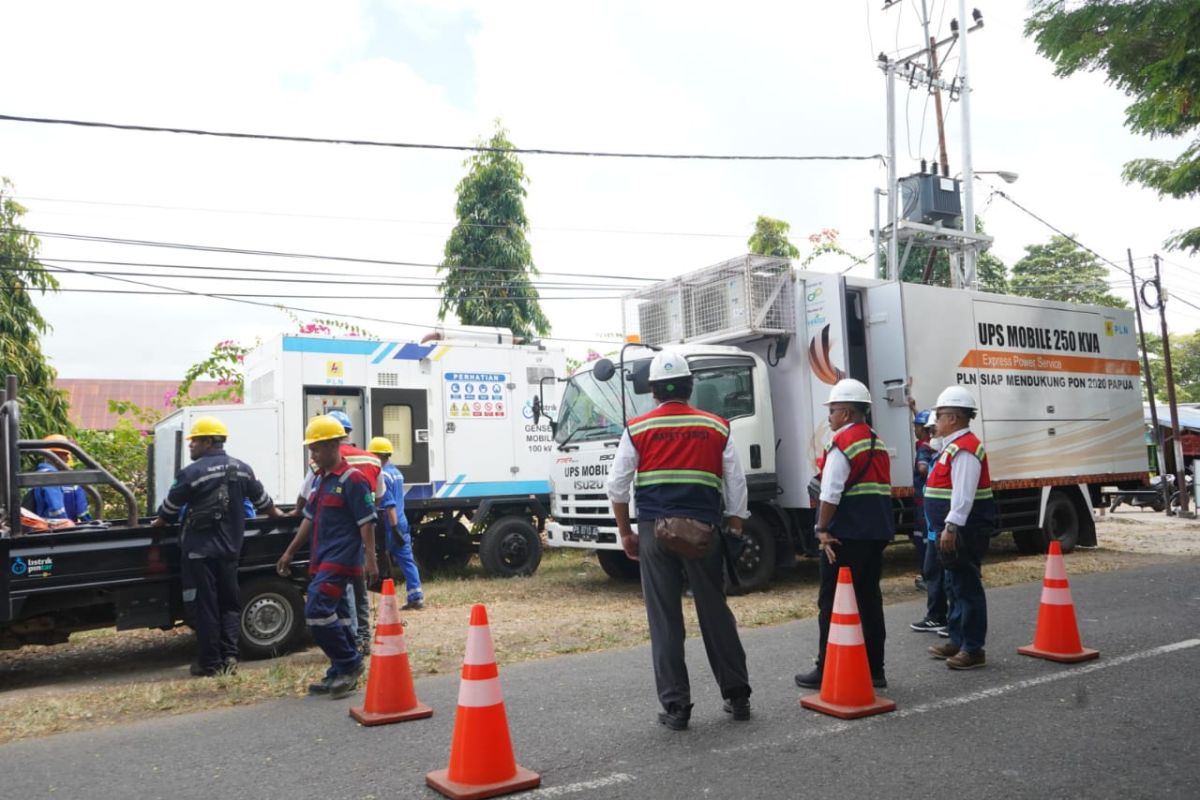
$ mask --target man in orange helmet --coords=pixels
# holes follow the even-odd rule
[[[31,492],[32,510],[46,520],[70,520],[74,522],[91,521],[87,496],[82,487],[76,485],[35,487]],[[72,457],[68,450],[54,447],[48,449],[70,467]],[[36,472],[57,472],[60,468],[44,460],[36,467]],[[70,442],[69,438],[62,434],[56,433],[44,437],[48,441],[57,441]]]

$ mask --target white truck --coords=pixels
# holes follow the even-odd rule
[[[614,577],[636,577],[637,565],[623,556],[605,490],[606,478],[625,420],[654,407],[645,381],[653,349],[670,345],[686,356],[695,377],[693,404],[729,419],[749,485],[752,516],[745,527],[750,544],[737,567],[744,589],[766,585],[777,565],[791,564],[799,554],[815,555],[814,515],[806,489],[829,434],[824,405],[831,385],[844,376],[862,380],[873,393],[872,423],[888,447],[898,533],[913,529],[913,451],[911,399],[927,408],[946,385],[963,384],[976,395],[981,410],[973,425],[985,443],[1000,516],[999,530],[1011,531],[1021,551],[1038,552],[1053,538],[1066,550],[1096,543],[1092,511],[1103,485],[1142,483],[1147,476],[1139,370],[1132,311],[794,270],[786,259],[746,256],[641,289],[625,298],[625,330],[642,344],[623,347],[619,368],[607,359],[588,364],[569,378],[554,425],[557,450],[552,473],[552,521],[547,530],[549,546],[596,549],[605,572]]]
[[[426,569],[463,565],[476,550],[486,571],[500,575],[533,574],[542,558],[539,531],[544,527],[549,505],[549,472],[553,446],[550,425],[532,420],[532,402],[545,380],[550,391],[565,372],[565,351],[536,344],[521,344],[505,329],[461,327],[431,334],[419,343],[321,335],[280,335],[254,349],[245,359],[246,404],[185,407],[157,423],[153,456],[154,503],[162,502],[175,472],[187,461],[183,438],[197,415],[215,414],[231,429],[230,453],[250,463],[276,503],[294,503],[309,463],[302,433],[309,418],[340,408],[354,424],[350,442],[361,448],[374,436],[386,436],[396,448],[391,460],[405,476],[405,511],[413,527],[415,555]]]

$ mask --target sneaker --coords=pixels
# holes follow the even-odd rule
[[[724,711],[732,715],[732,719],[736,721],[746,721],[750,719],[751,715],[750,703],[748,697],[739,697],[725,700],[723,707]]]
[[[658,714],[658,722],[672,730],[680,731],[687,729],[693,704],[689,704],[682,706],[673,703]]]
[[[357,688],[357,681],[364,671],[364,666],[361,662],[355,669],[350,672],[335,676],[330,682],[329,687],[329,694],[332,699],[340,699],[347,696]]]
[[[308,695],[325,695],[330,693],[332,678],[326,677],[319,682],[310,684],[307,688]]]
[[[972,653],[965,650],[961,650],[954,656],[947,658],[946,663],[947,667],[953,670],[969,670],[984,667],[986,663],[985,651],[981,650]]]
[[[935,658],[942,659],[948,659],[954,657],[960,652],[960,648],[951,642],[947,642],[939,645],[930,646],[928,649],[929,654]]]
[[[367,656],[371,653],[371,639],[365,639],[357,643],[357,649],[360,655]]]
[[[910,629],[919,632],[940,632],[946,630],[946,623],[926,618],[920,621],[910,624]]]
[[[795,675],[795,682],[798,687],[802,688],[819,689],[823,678],[823,670],[820,666],[807,673],[803,673]]]
[[[872,687],[878,689],[883,689],[888,687],[888,682],[884,673],[882,671],[877,674],[873,673],[871,679]]]
[[[402,610],[423,610],[425,606],[424,600],[419,598],[414,600],[410,600],[401,607]]]
[[[234,657],[226,657],[223,661],[221,668],[219,670],[220,674],[230,676],[236,675],[238,671],[239,663],[238,659]]]

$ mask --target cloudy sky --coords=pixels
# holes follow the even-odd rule
[[[919,0],[880,10],[881,2],[560,2],[401,0],[170,3],[11,1],[0,4],[0,114],[307,136],[471,145],[500,118],[520,148],[723,154],[872,155],[885,149],[884,82],[874,60],[878,52],[905,55],[920,46]],[[0,174],[11,178],[48,265],[75,270],[144,273],[130,279],[197,292],[256,295],[257,306],[204,297],[65,292],[39,301],[54,330],[45,347],[63,377],[175,378],[224,338],[252,342],[296,327],[274,302],[313,310],[300,318],[352,314],[390,322],[360,322],[382,338],[417,338],[437,320],[433,269],[452,225],[456,184],[464,174],[462,152],[252,141],[0,122]],[[874,189],[886,180],[878,161],[802,163],[621,160],[528,155],[530,236],[554,336],[574,355],[622,329],[618,294],[646,277],[665,278],[740,254],[758,213],[785,219],[803,250],[809,234],[832,227],[853,254],[869,254]],[[1024,2],[981,2],[986,26],[970,36],[975,169],[1019,172],[1010,197],[1119,264],[1131,247],[1140,274],[1170,232],[1195,223],[1195,207],[1120,182],[1120,165],[1131,157],[1176,155],[1182,143],[1137,138],[1123,129],[1125,99],[1095,75],[1058,80],[1022,34]],[[981,185],[976,204],[996,240],[994,250],[1009,265],[1053,232]],[[933,109],[924,92],[899,88],[899,171],[904,175],[937,151]],[[1171,328],[1189,332],[1200,325],[1200,260],[1165,252]],[[195,246],[408,262],[407,266],[195,251]],[[62,275],[63,288],[137,290],[108,276]],[[929,0],[934,28],[946,34],[958,3]],[[947,120],[952,171],[962,154],[958,103]],[[63,234],[189,245],[167,248],[63,238]],[[331,277],[406,285],[333,287],[309,281]],[[827,256],[817,269],[845,269],[847,261]],[[1127,276],[1113,273],[1116,290],[1128,293]],[[96,265],[97,260],[159,266]]]

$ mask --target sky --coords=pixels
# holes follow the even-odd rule
[[[920,0],[823,3],[579,2],[400,0],[169,3],[8,0],[0,6],[0,114],[303,136],[457,145],[473,145],[500,120],[517,147],[692,154],[868,156],[885,152],[885,85],[875,55],[904,56],[921,47]],[[272,305],[293,305],[301,322],[342,314],[382,339],[418,339],[438,322],[434,270],[454,221],[455,187],[465,174],[465,152],[238,140],[0,121],[0,170],[27,211],[24,227],[43,234],[41,256],[53,268],[154,273],[124,278],[59,274],[64,289],[140,290],[130,279],[209,294],[255,294],[258,306],[190,294],[138,296],[70,291],[37,299],[53,329],[43,346],[62,377],[174,379],[224,339],[248,343],[297,329],[297,320]],[[880,161],[781,162],[615,159],[522,155],[529,180],[525,211],[553,341],[577,358],[622,332],[622,292],[742,254],[758,214],[784,219],[804,254],[811,234],[835,228],[846,251],[870,254],[874,189],[887,181]],[[1001,259],[1009,266],[1054,232],[989,189],[1000,185],[1014,200],[1122,267],[1130,248],[1138,275],[1151,274],[1150,255],[1162,252],[1170,327],[1175,333],[1200,329],[1200,260],[1161,249],[1171,232],[1196,224],[1195,207],[1120,181],[1121,164],[1135,157],[1173,157],[1185,143],[1134,136],[1123,126],[1126,98],[1095,74],[1059,79],[1022,33],[1025,3],[980,1],[985,26],[968,37],[974,168],[1020,174],[1012,186],[982,174],[975,200]],[[936,129],[927,92],[898,86],[898,170],[902,176],[936,153]],[[225,253],[65,239],[66,235],[400,262],[405,265]],[[961,170],[961,104],[952,103],[945,119],[951,171]],[[958,3],[927,0],[934,33],[947,34]],[[852,263],[834,254],[814,261],[814,270],[844,270]],[[332,277],[372,284],[417,282],[421,287],[308,283]],[[179,278],[183,265],[207,268],[208,280]],[[1114,291],[1129,297],[1128,274],[1113,272]],[[166,266],[96,266],[98,260]],[[946,69],[959,67],[956,47]]]

